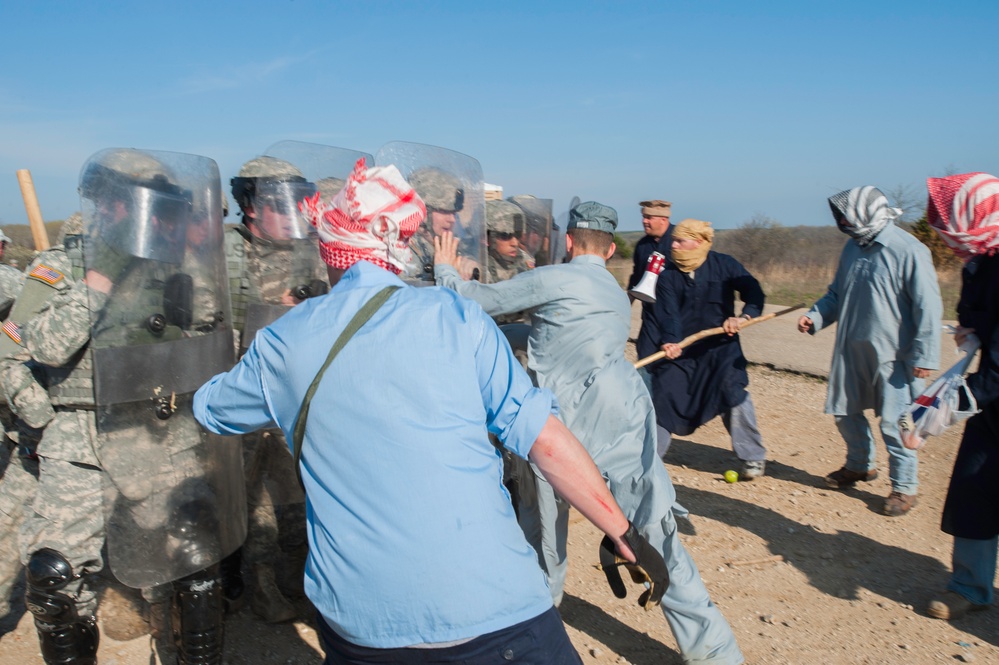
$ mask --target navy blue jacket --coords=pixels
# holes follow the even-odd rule
[[[633,254],[634,268],[627,285],[628,290],[633,288],[640,280],[644,274],[649,258],[654,251],[658,251],[666,257],[666,263],[670,260],[673,227],[672,223],[661,239],[657,241],[647,235],[638,241]],[[659,348],[655,341],[659,336],[658,326],[654,316],[653,304],[642,302],[642,324],[636,346],[638,357],[642,358],[657,352]]]
[[[747,393],[748,377],[738,335],[730,336],[723,334],[706,338],[685,349],[680,357],[674,361],[664,360],[649,366],[653,377],[653,394],[658,424],[673,434],[685,436],[721,413],[741,404]],[[678,343],[684,338],[705,329],[721,326],[726,318],[735,316],[735,292],[745,302],[741,314],[757,317],[762,313],[765,297],[758,281],[736,260],[727,255],[709,251],[707,259],[694,273],[694,277],[682,272],[672,262],[665,267],[657,282],[654,316],[658,327],[658,337],[654,340],[656,351],[665,343]]]

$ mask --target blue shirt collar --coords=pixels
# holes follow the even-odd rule
[[[574,257],[569,263],[590,264],[606,267],[606,261],[600,256],[593,254],[585,254]]]

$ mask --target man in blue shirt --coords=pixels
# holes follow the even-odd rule
[[[534,554],[520,530],[502,480],[502,456],[487,440],[491,432],[514,454],[531,458],[572,504],[609,535],[623,556],[656,564],[647,543],[637,538],[584,449],[554,415],[558,407],[551,392],[534,388],[494,323],[478,305],[444,289],[407,287],[397,276],[409,260],[407,241],[425,217],[425,205],[393,166],[364,170],[362,162],[329,207],[315,198],[304,203],[319,231],[321,252],[335,286],[328,295],[305,302],[259,333],[238,366],[214,378],[196,393],[195,414],[209,430],[233,434],[279,426],[291,442],[310,385],[316,385],[302,440],[300,468],[308,503],[309,558],[306,570],[305,590],[321,614],[320,629],[329,663],[424,662],[429,648],[460,662],[492,662],[498,655],[517,663],[580,663],[558,616]],[[329,347],[363,305],[386,287],[397,288],[318,378]],[[422,378],[417,389],[410,378],[415,374]]]

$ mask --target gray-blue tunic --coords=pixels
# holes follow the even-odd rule
[[[834,415],[849,415],[873,408],[879,417],[885,390],[893,389],[889,383],[898,363],[904,364],[904,375],[913,384],[913,368],[938,369],[942,311],[942,306],[937,279],[929,250],[913,236],[890,223],[867,247],[861,247],[851,240],[844,246],[834,280],[823,297],[815,303],[807,315],[814,323],[813,334],[834,322],[838,322],[829,380],[825,412]],[[903,389],[918,393],[913,385],[906,385]]]

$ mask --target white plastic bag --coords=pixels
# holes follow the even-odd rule
[[[966,383],[964,375],[981,343],[975,335],[969,335],[958,349],[966,355],[937,378],[923,393],[918,396],[899,420],[898,424],[903,445],[909,449],[917,450],[923,446],[927,437],[941,434],[949,427],[978,413],[977,403]]]

